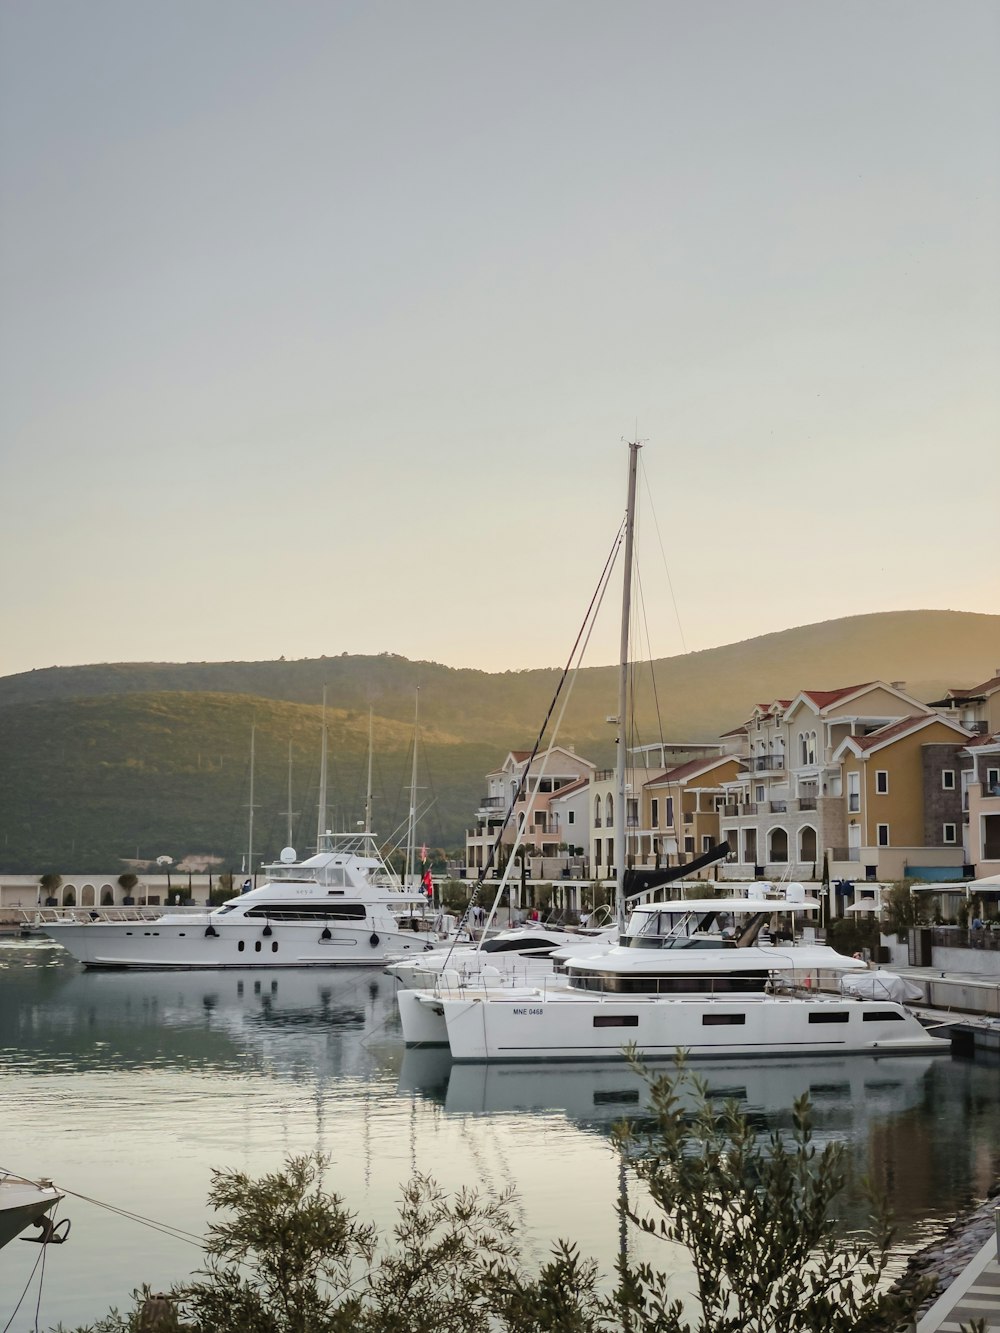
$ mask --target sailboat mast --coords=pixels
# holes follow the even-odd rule
[[[412,877],[414,869],[416,845],[417,754],[418,746],[419,720],[419,687],[416,688],[415,701],[413,755],[410,790],[410,801],[408,821],[405,876],[404,886],[412,886]]]
[[[293,763],[293,743],[290,738],[288,748],[288,794],[287,817],[287,846],[291,846],[293,837],[292,783]]]
[[[317,820],[317,851],[321,849],[323,835],[326,829],[327,821],[327,734],[326,711],[327,689],[324,685],[322,703],[321,750],[318,807]]]
[[[372,785],[373,763],[373,708],[370,704],[369,713],[368,746],[368,763],[365,810],[365,834],[370,836],[372,831],[372,806],[373,794]]]
[[[627,720],[628,692],[628,668],[633,547],[638,451],[642,445],[636,441],[629,444],[630,451],[625,536],[619,675],[618,720],[616,747],[616,783],[614,848],[616,876],[618,934],[623,934],[626,926],[625,915],[624,886],[627,841],[626,832]]]
[[[255,717],[251,729],[250,767],[249,776],[249,810],[248,833],[247,872],[252,884],[253,876],[253,849],[254,797],[255,757]]]

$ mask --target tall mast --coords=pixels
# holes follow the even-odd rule
[[[638,451],[642,446],[636,441],[629,444],[630,451],[625,536],[619,676],[618,721],[616,748],[616,785],[614,846],[616,877],[617,915],[619,934],[624,934],[626,928],[624,891],[626,852],[626,803],[628,666],[633,546]]]
[[[321,754],[317,822],[317,851],[321,849],[323,833],[327,830],[327,734],[326,709],[327,689],[324,685],[322,703]]]
[[[290,737],[288,747],[288,801],[286,814],[287,818],[287,846],[291,846],[293,838],[292,782],[293,764],[293,743]]]
[[[366,835],[371,835],[372,829],[372,781],[373,759],[373,706],[369,706],[368,763],[365,811],[365,826],[364,830]]]
[[[247,873],[252,882],[253,876],[253,835],[254,813],[254,787],[255,765],[255,716],[251,728],[250,768],[249,777],[249,810],[248,835]]]
[[[415,711],[412,770],[411,774],[409,814],[408,819],[406,860],[404,886],[412,886],[412,875],[414,868],[416,845],[416,814],[417,768],[419,691],[417,686],[415,697]]]

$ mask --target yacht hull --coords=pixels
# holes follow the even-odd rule
[[[894,1002],[766,996],[724,1000],[711,997],[605,999],[523,993],[481,999],[467,993],[460,998],[435,997],[424,1001],[426,1008],[440,1007],[453,1059],[460,1061],[538,1061],[622,1058],[628,1045],[645,1058],[671,1058],[680,1050],[692,1057],[848,1054],[853,1052],[895,1054],[949,1052],[950,1043],[931,1036],[908,1010]]]
[[[0,1193],[0,1248],[5,1245],[34,1223],[59,1202],[65,1196],[50,1185],[39,1185],[25,1181],[4,1181]]]
[[[382,928],[378,923],[362,922],[349,928],[335,922],[324,928],[323,922],[271,922],[257,921],[217,921],[209,927],[202,923],[128,922],[56,923],[46,927],[46,935],[61,945],[87,968],[181,969],[286,968],[346,966],[383,966],[389,954],[424,952],[426,938],[416,932]]]

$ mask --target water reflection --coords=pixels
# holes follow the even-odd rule
[[[615,1120],[642,1114],[642,1082],[624,1065],[454,1066],[443,1050],[404,1052],[391,980],[375,972],[290,970],[200,973],[85,973],[57,945],[0,945],[0,1139],[3,1164],[200,1234],[207,1223],[205,1200],[213,1167],[235,1166],[255,1174],[278,1167],[288,1153],[321,1150],[332,1159],[327,1181],[365,1218],[388,1230],[395,1220],[400,1183],[416,1170],[432,1174],[449,1191],[470,1183],[517,1187],[523,1212],[521,1228],[530,1260],[544,1258],[549,1242],[567,1231],[608,1270],[617,1251],[617,1161],[609,1140]],[[1000,1168],[1000,1068],[936,1058],[858,1057],[817,1061],[734,1061],[696,1066],[715,1096],[736,1096],[762,1127],[788,1127],[793,1097],[808,1089],[814,1101],[818,1139],[846,1141],[856,1178],[869,1173],[891,1198],[902,1244],[915,1245],[930,1229],[985,1193]],[[142,1281],[166,1287],[197,1263],[187,1249],[105,1213],[91,1217],[76,1203],[72,1243],[50,1256],[46,1279],[45,1327],[61,1319],[71,1327],[95,1319]],[[2,1294],[25,1286],[34,1257],[27,1245],[0,1254],[0,1328],[9,1314]],[[862,1212],[857,1190],[844,1216],[848,1225]],[[566,1220],[566,1177],[574,1181],[574,1211]]]

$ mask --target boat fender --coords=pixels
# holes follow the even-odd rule
[[[267,922],[262,932],[263,937],[270,937],[273,933],[272,929]]]
[[[208,924],[204,933],[206,937],[217,937],[218,933],[212,924]]]
[[[377,947],[380,942],[380,936],[376,933],[374,931],[370,937],[370,944],[373,948]]]
[[[332,939],[332,933],[328,927],[324,927],[323,931],[322,931],[320,936],[320,940],[328,940]]]

